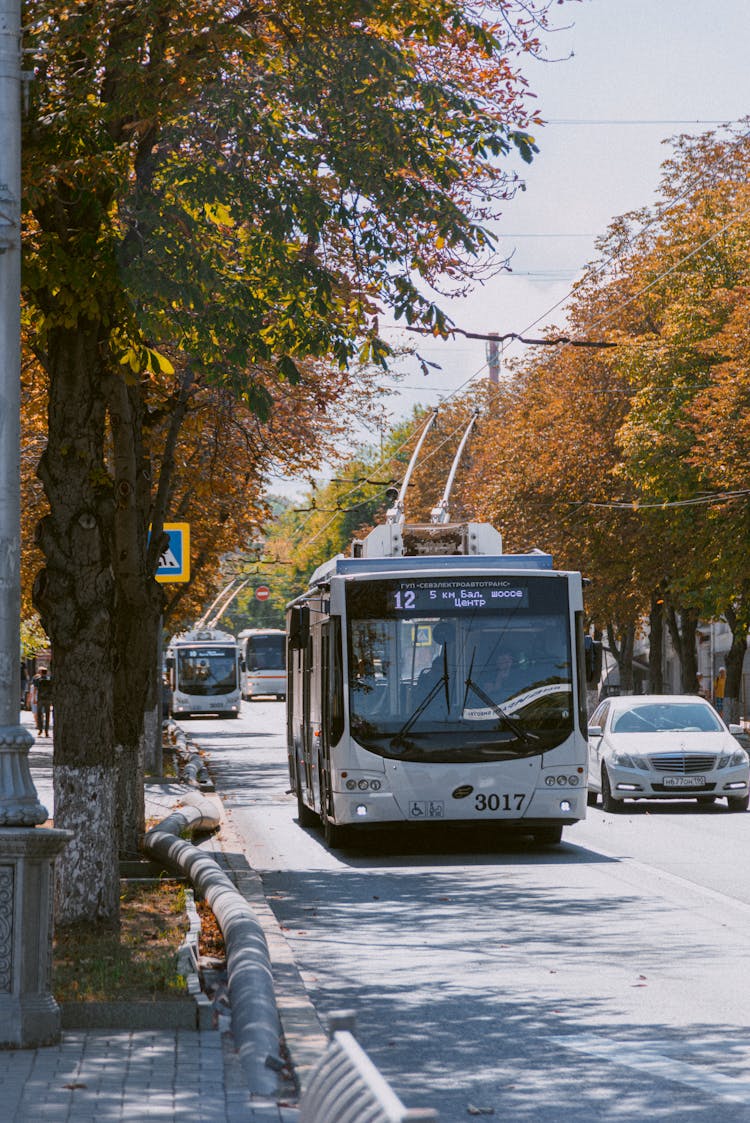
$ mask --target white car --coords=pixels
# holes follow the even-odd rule
[[[593,807],[600,796],[604,810],[611,812],[622,810],[624,799],[697,799],[699,803],[708,804],[725,797],[729,811],[744,811],[748,809],[750,763],[748,755],[732,734],[742,732],[739,726],[727,727],[709,702],[697,695],[637,695],[625,697],[612,697],[602,701],[590,718],[588,749],[588,803]]]

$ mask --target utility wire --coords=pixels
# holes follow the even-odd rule
[[[667,214],[690,193],[703,177],[702,173],[698,173],[686,186],[681,193],[671,200],[665,207],[658,209],[654,216],[647,222],[613,254],[598,266],[587,271],[584,275],[584,279],[592,278],[603,271],[623,254],[626,248],[630,248],[638,238],[642,238],[647,231]],[[568,293],[535,319],[522,330],[521,334],[525,334],[568,300],[573,294],[576,289],[571,289]],[[750,128],[742,134],[730,145],[722,159],[712,166],[713,172],[728,160],[733,151],[750,137]]]
[[[735,216],[728,222],[670,267],[659,274],[651,282],[595,320],[586,326],[589,330],[610,319],[673,273],[718,237],[750,213],[750,207]],[[479,370],[446,395],[445,401],[449,400],[460,392],[480,373],[487,367],[486,362]],[[678,201],[683,198],[687,190],[674,200],[670,207],[660,211],[653,221],[663,216]],[[518,339],[539,322],[548,313],[544,313],[518,335]],[[593,271],[589,276],[593,276],[614,260],[617,255],[604,262],[600,269]],[[733,148],[742,141],[750,137],[750,129],[731,147]],[[572,294],[570,293],[552,307],[551,311],[565,301]],[[561,346],[571,346],[573,341],[560,340]],[[506,337],[489,335],[490,339],[496,339],[501,342]],[[638,236],[642,235],[648,228],[649,223],[643,227]],[[517,333],[507,333],[512,337]]]
[[[687,507],[718,504],[750,496],[750,489],[740,489],[735,491],[704,494],[680,500],[644,501],[639,499],[606,501],[583,500],[571,501],[571,505],[624,510],[635,512],[643,510]]]

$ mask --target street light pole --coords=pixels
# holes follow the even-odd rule
[[[69,837],[69,831],[36,829],[48,816],[39,799],[29,770],[28,753],[34,737],[19,723],[20,695],[20,207],[21,188],[20,133],[20,0],[0,0],[0,1047],[34,1047],[60,1038],[60,1011],[49,990],[52,931],[51,894],[54,858]]]

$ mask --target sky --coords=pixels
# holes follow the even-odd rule
[[[546,324],[564,325],[564,299],[595,254],[594,242],[615,216],[653,203],[670,136],[707,131],[750,114],[750,5],[747,0],[583,0],[553,8],[552,15],[559,29],[546,39],[551,62],[524,61],[524,70],[546,125],[534,133],[540,152],[529,167],[518,162],[527,188],[508,203],[497,227],[502,253],[511,257],[511,273],[502,273],[461,300],[440,301],[457,327],[474,332],[523,332],[535,324],[534,335]],[[392,423],[409,415],[416,404],[436,406],[472,378],[487,376],[485,343],[456,337],[449,341],[421,340],[418,354],[441,367],[425,376],[415,358],[402,361],[388,407]],[[381,332],[392,346],[415,342],[385,315],[380,320]],[[304,490],[304,481],[272,481],[272,490],[291,495]],[[521,345],[511,344],[505,355],[522,354]],[[364,434],[364,439],[376,444],[377,434]]]

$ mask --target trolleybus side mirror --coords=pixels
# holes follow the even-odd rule
[[[305,649],[308,643],[310,630],[310,622],[309,605],[293,606],[290,613],[289,638],[290,648],[298,650]]]

